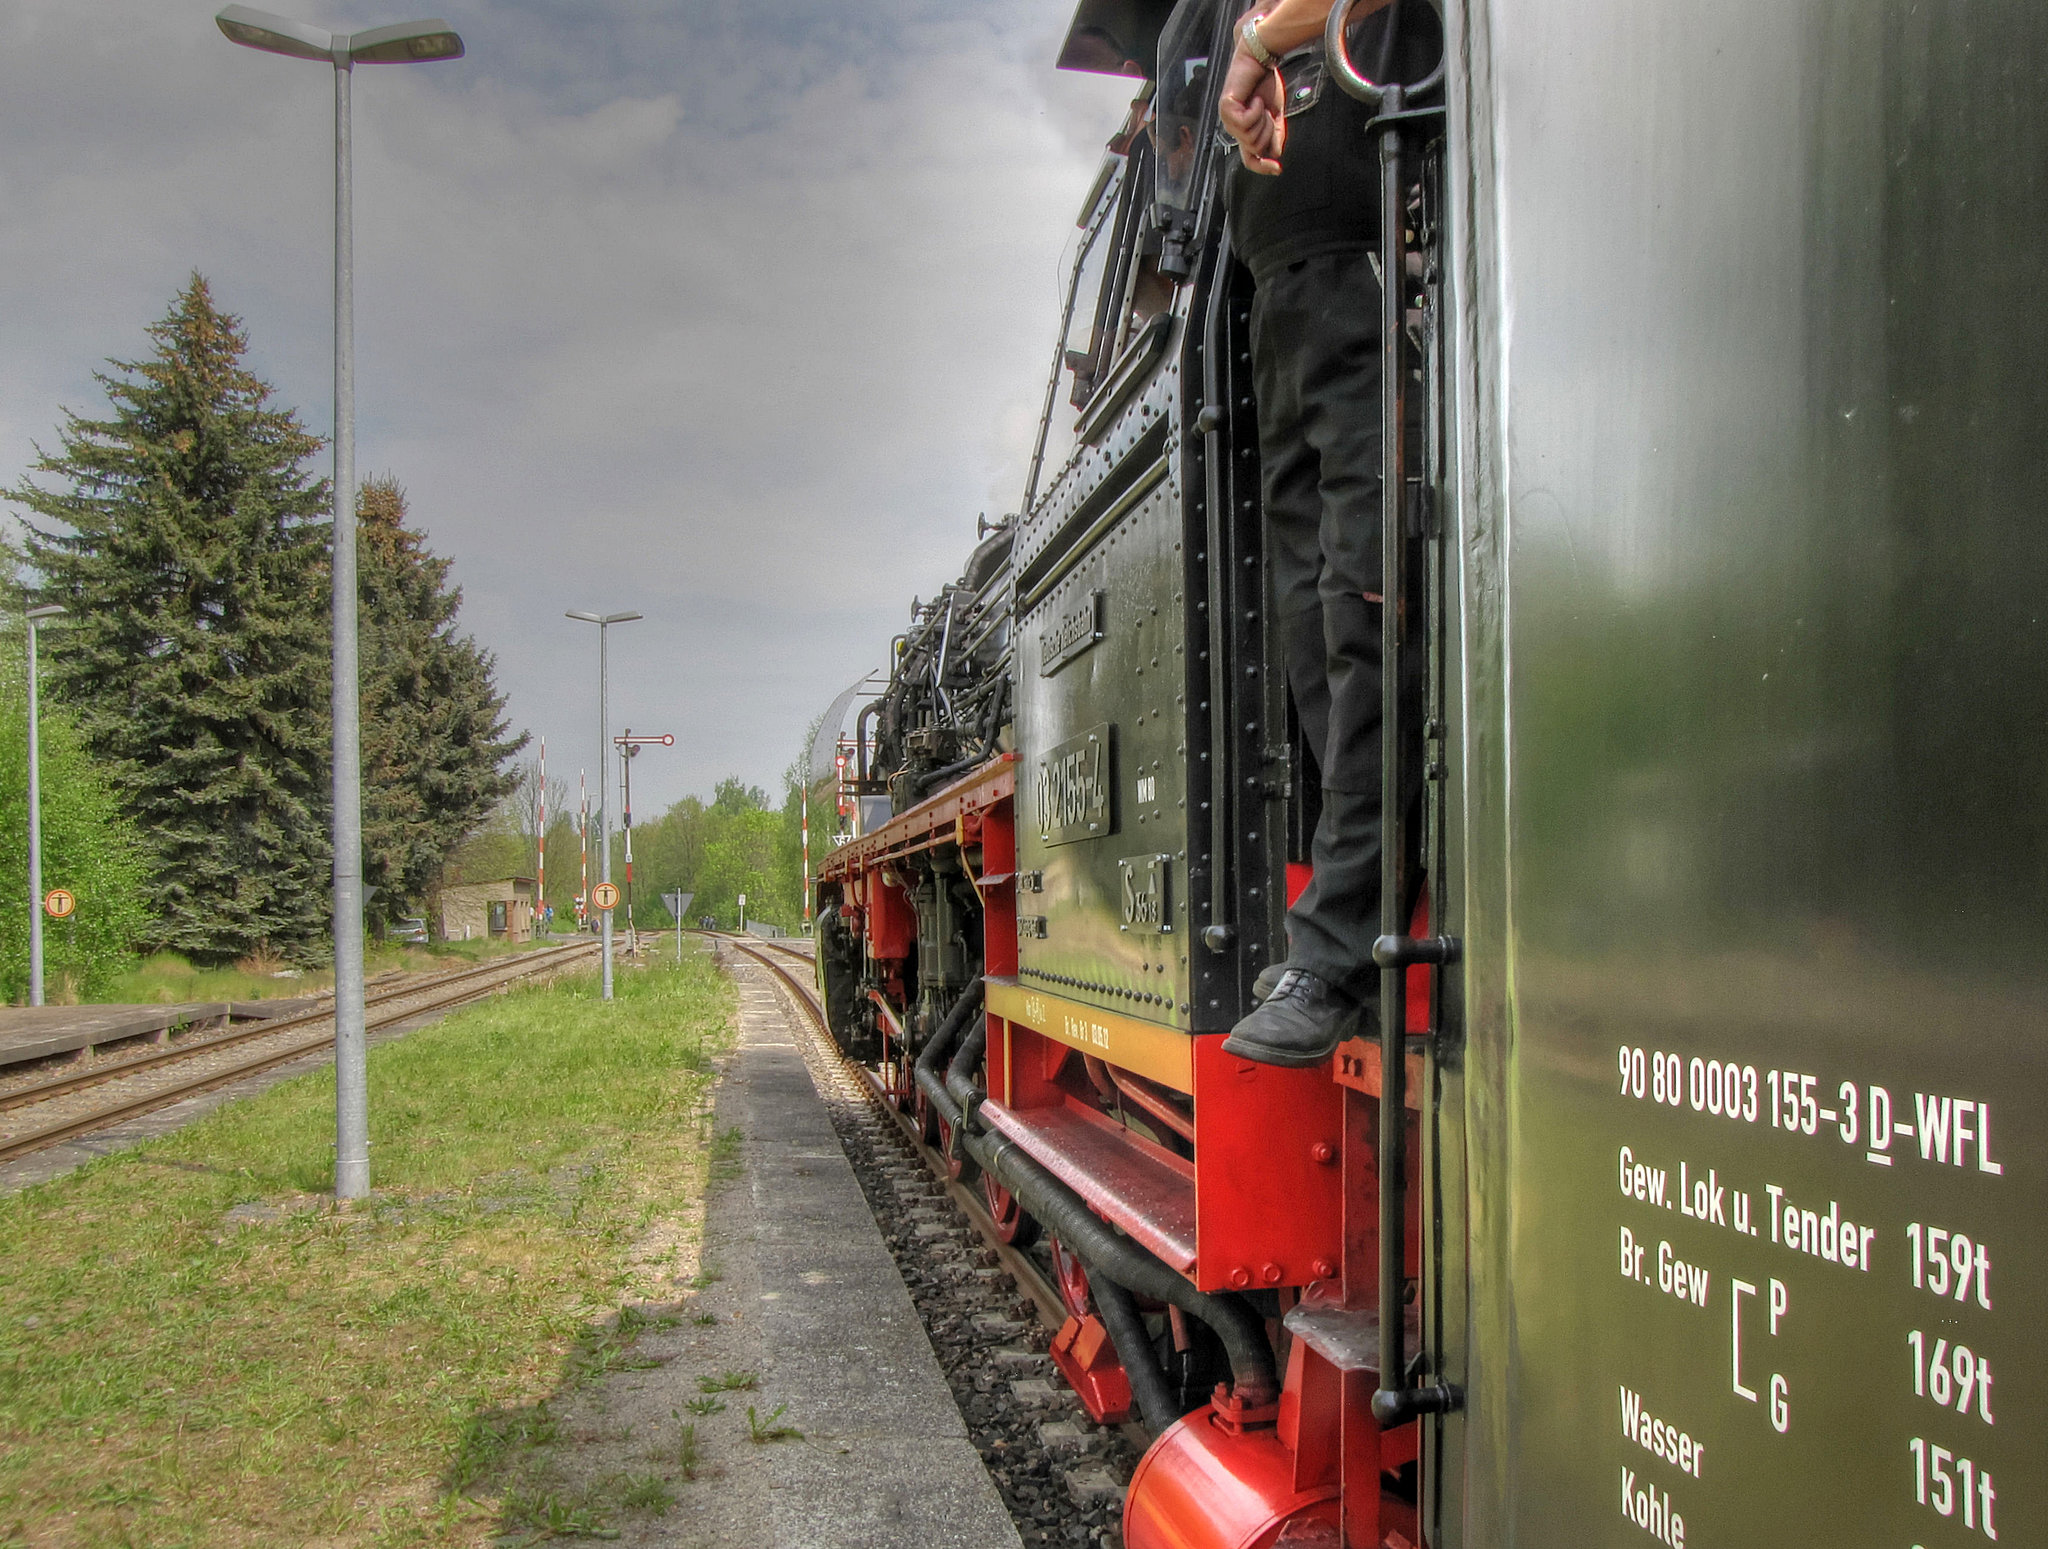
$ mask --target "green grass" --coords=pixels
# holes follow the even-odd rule
[[[506,1497],[504,1514],[506,1525],[517,1532],[511,1543],[523,1546],[558,1538],[580,1537],[610,1539],[620,1536],[607,1520],[602,1505],[584,1498],[550,1490],[532,1494],[513,1492]]]
[[[680,1423],[676,1451],[677,1461],[685,1480],[694,1480],[703,1461],[695,1421]]]
[[[617,1482],[621,1504],[629,1509],[650,1511],[662,1515],[676,1503],[676,1498],[664,1480],[655,1475],[638,1475],[628,1474],[620,1477]]]
[[[802,1439],[803,1433],[800,1429],[780,1422],[787,1409],[787,1403],[780,1403],[764,1418],[757,1416],[756,1406],[748,1406],[746,1413],[750,1439],[756,1444],[767,1444],[793,1439]]]
[[[752,1390],[758,1387],[758,1375],[750,1371],[727,1371],[715,1377],[700,1377],[697,1382],[701,1393],[708,1394],[723,1392]]]
[[[731,991],[704,959],[620,976],[618,1002],[603,1006],[589,974],[511,993],[370,1054],[375,1201],[344,1211],[319,1198],[330,1185],[333,1089],[330,1073],[289,1082],[142,1149],[0,1202],[0,1546],[479,1544],[507,1528],[541,1534],[599,1534],[626,1497],[653,1499],[637,1480],[586,1498],[552,1492],[519,1463],[557,1437],[549,1402],[597,1374],[637,1363],[631,1342],[652,1321],[633,1303],[673,1294],[678,1264],[642,1265],[636,1243],[702,1193],[712,1141],[704,1106],[710,1059],[731,1027]]]

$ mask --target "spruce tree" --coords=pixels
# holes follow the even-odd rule
[[[395,479],[384,477],[364,484],[358,504],[364,788],[365,879],[380,890],[371,912],[388,919],[422,898],[448,856],[518,784],[503,766],[528,740],[507,736],[503,697],[495,689],[492,658],[469,637],[455,632],[462,593],[448,585],[449,560],[432,554],[419,533],[406,527],[407,497]]]
[[[39,450],[31,477],[4,493],[30,512],[28,554],[41,578],[33,599],[66,606],[66,627],[46,632],[51,692],[67,705],[88,752],[109,766],[148,851],[155,943],[213,962],[268,947],[302,960],[326,954],[329,913],[329,704],[326,487],[304,468],[322,444],[242,363],[249,344],[238,319],[216,310],[205,280],[195,272],[165,317],[148,329],[154,354],[96,375],[108,398],[108,418],[90,419],[66,411],[57,454]]]

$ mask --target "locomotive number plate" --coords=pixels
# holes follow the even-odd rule
[[[1051,748],[1039,763],[1034,789],[1034,814],[1042,843],[1061,844],[1103,837],[1114,831],[1114,728],[1105,721]]]

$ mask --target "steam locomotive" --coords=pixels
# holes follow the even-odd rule
[[[859,821],[817,871],[818,974],[835,1035],[980,1185],[1003,1233],[1047,1258],[1071,1312],[1053,1355],[1091,1415],[1154,1434],[1125,1503],[1129,1547],[1941,1544],[2040,1537],[2048,1518],[2041,1314],[2048,905],[2048,657],[2039,598],[2048,593],[2048,257],[2048,12],[1986,0],[1815,0],[1649,13],[1625,0],[1444,0],[1442,62],[1420,80],[1371,80],[1346,50],[1351,3],[1332,13],[1327,69],[1373,108],[1381,187],[1383,382],[1387,832],[1378,1029],[1312,1071],[1247,1064],[1219,1047],[1284,943],[1319,806],[1315,764],[1288,702],[1262,547],[1247,275],[1232,255],[1214,98],[1237,14],[1215,0],[1082,0],[1058,63],[1142,77],[1087,196],[1025,496],[894,642],[888,682],[854,718],[843,790]]]

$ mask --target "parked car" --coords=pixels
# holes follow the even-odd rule
[[[421,916],[400,917],[393,921],[388,933],[389,939],[398,942],[412,944],[426,944],[430,939],[426,920]]]

